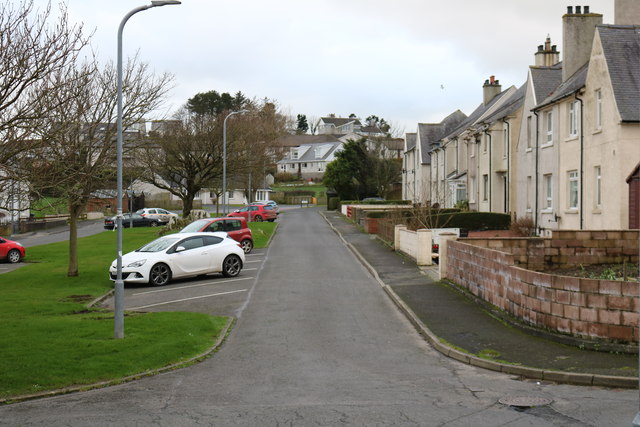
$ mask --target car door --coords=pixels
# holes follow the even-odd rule
[[[7,256],[9,245],[4,239],[0,238],[0,258],[4,258]]]
[[[211,271],[212,267],[211,245],[205,245],[205,236],[191,236],[177,243],[174,250],[170,255],[170,259],[172,266],[173,277],[176,277],[203,274]],[[177,249],[182,247],[182,251]]]
[[[242,236],[241,227],[241,219],[226,219],[223,231],[227,232],[228,236],[236,241],[240,241]]]

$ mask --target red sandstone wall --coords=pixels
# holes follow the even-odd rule
[[[640,306],[640,285],[636,282],[596,280],[554,275],[525,269],[523,265],[536,265],[542,250],[544,258],[563,249],[575,250],[576,255],[563,255],[570,258],[591,261],[600,257],[607,259],[621,257],[638,263],[638,231],[627,232],[623,231],[618,235],[617,248],[596,238],[601,232],[560,232],[563,239],[466,239],[448,242],[448,278],[461,285],[477,296],[531,325],[573,335],[624,342],[638,342],[638,310]],[[534,262],[526,261],[528,251]],[[634,240],[635,248],[631,250],[630,243]],[[527,245],[524,240],[532,240]]]

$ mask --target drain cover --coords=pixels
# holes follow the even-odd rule
[[[546,398],[542,397],[528,396],[510,396],[499,399],[499,403],[509,406],[519,407],[523,408],[530,407],[542,406],[550,404],[553,400]]]

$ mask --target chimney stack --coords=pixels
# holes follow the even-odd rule
[[[573,7],[568,6],[567,13],[563,17],[563,65],[562,80],[565,81],[569,78],[589,60],[591,52],[596,26],[602,23],[603,16],[600,14],[589,13],[589,7],[585,5],[585,14],[582,13],[582,7],[576,5],[575,9],[576,13],[573,13]]]
[[[483,102],[485,106],[497,95],[501,93],[501,86],[498,80],[495,79],[495,76],[492,75],[488,80],[486,80],[483,86]]]
[[[535,54],[535,66],[553,66],[559,62],[559,53],[557,49],[556,45],[551,45],[551,41],[549,36],[547,36],[544,46],[542,45],[538,46],[538,50]]]
[[[615,0],[614,9],[614,25],[640,25],[640,8],[638,4],[637,0]]]

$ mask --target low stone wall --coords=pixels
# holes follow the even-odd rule
[[[625,260],[638,263],[638,231],[604,232],[560,231],[549,239],[464,239],[446,242],[446,277],[462,286],[479,298],[488,302],[529,325],[565,334],[620,343],[638,342],[639,335],[638,328],[640,301],[640,285],[636,282],[610,281],[562,276],[531,270],[533,266],[548,265],[547,261],[559,260],[559,266],[568,266],[570,261],[581,263],[621,262]],[[617,237],[606,241],[602,236]],[[635,237],[635,248],[629,247]]]
[[[424,229],[414,231],[408,230],[406,226],[402,225],[396,225],[394,231],[395,236],[394,241],[394,249],[403,253],[414,259],[417,265],[422,266],[432,265],[432,234],[430,230]]]
[[[563,231],[553,231],[551,238],[470,238],[465,240],[471,244],[514,254],[514,262],[518,265],[528,269],[540,271],[556,268],[569,268],[579,265],[585,266],[590,265],[629,262],[638,263],[638,244],[640,237],[640,230],[610,231],[579,231],[565,230]]]

